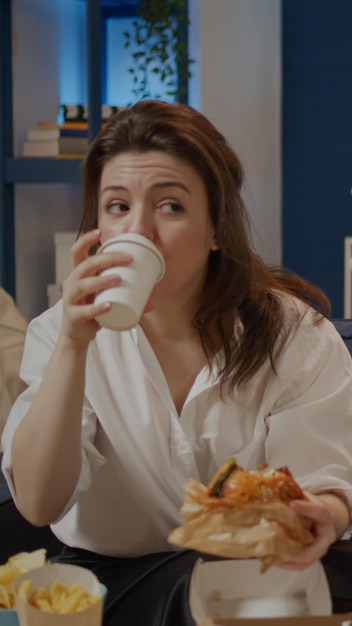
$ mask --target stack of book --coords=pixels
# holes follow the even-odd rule
[[[60,116],[63,120],[63,124],[37,122],[36,127],[29,130],[27,138],[23,144],[23,156],[28,157],[50,157],[73,158],[81,158],[86,154],[88,147],[88,105],[78,104],[79,105],[64,104],[60,104]],[[101,104],[101,120],[102,126],[112,116],[118,111],[126,107],[120,107]]]
[[[38,122],[35,128],[29,130],[27,137],[23,144],[23,156],[28,157],[50,157],[73,158],[82,158],[88,150],[88,126],[87,122],[66,122],[62,124],[46,123]]]

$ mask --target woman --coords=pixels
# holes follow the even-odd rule
[[[56,536],[68,546],[59,559],[91,567],[109,588],[105,624],[193,625],[187,606],[187,580],[197,554],[174,551],[166,540],[171,529],[179,525],[184,483],[190,476],[206,484],[228,456],[235,455],[241,465],[250,470],[265,461],[274,466],[286,465],[310,496],[308,501],[294,501],[293,508],[314,521],[315,541],[297,557],[280,565],[288,569],[303,569],[321,557],[349,525],[352,497],[351,359],[343,343],[328,319],[329,305],[322,292],[290,273],[269,268],[252,252],[246,211],[241,197],[242,167],[228,143],[204,116],[186,106],[144,101],[115,115],[95,140],[86,158],[84,173],[84,208],[80,236],[72,248],[73,269],[63,286],[63,301],[30,323],[21,373],[28,386],[13,408],[3,439],[4,454],[3,467],[20,512],[35,525],[50,523]],[[153,241],[165,258],[166,274],[153,291],[138,327],[119,333],[100,328],[94,317],[108,309],[110,304],[94,305],[94,294],[120,282],[119,267],[131,263],[131,256],[116,254],[94,255],[97,245],[122,232],[140,233]],[[115,276],[103,277],[100,272],[108,266],[117,267]]]

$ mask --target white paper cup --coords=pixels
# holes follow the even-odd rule
[[[155,284],[162,278],[165,272],[165,266],[163,258],[156,246],[147,237],[132,233],[120,235],[105,242],[99,249],[97,253],[114,252],[121,252],[133,255],[133,261],[126,266],[112,267],[103,271],[102,275],[114,274],[118,273],[122,279],[120,284],[98,293],[95,298],[95,304],[101,304],[107,302],[111,303],[110,310],[96,317],[97,322],[108,329],[120,331],[130,329],[138,323]]]

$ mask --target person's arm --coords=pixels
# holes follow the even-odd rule
[[[51,522],[58,517],[72,494],[80,473],[81,455],[81,423],[85,381],[85,366],[87,345],[79,350],[60,337],[57,343],[39,389],[28,412],[16,430],[12,442],[12,458],[13,476],[16,492],[16,505],[24,517],[35,525],[43,525]]]
[[[337,493],[323,493],[316,496],[329,510],[334,533],[334,541],[335,541],[342,537],[349,527],[351,523],[351,513],[348,504],[344,498],[339,496]]]
[[[126,264],[131,261],[131,257],[117,253],[92,256],[88,256],[88,249],[99,240],[99,230],[84,235],[74,244],[72,251],[74,268],[63,286],[63,314],[60,334],[44,373],[41,383],[28,411],[14,433],[11,447],[12,457],[12,472],[17,506],[26,519],[36,525],[42,525],[56,521],[70,499],[80,475],[81,461],[81,429],[85,387],[85,370],[87,351],[90,342],[100,328],[94,317],[109,309],[110,304],[94,305],[94,296],[96,292],[121,281],[117,271],[115,276],[101,276],[101,270],[108,266]]]
[[[352,507],[352,462],[351,458],[352,436],[352,361],[350,355],[333,326],[326,320],[317,325],[312,324],[310,313],[305,317],[277,362],[277,376],[270,391],[277,390],[277,395],[267,420],[266,458],[269,464],[275,467],[287,465],[297,481],[310,498],[308,502],[295,502],[291,505],[301,514],[312,520],[315,536],[313,544],[305,549],[300,556],[290,561],[290,567],[295,568],[303,567],[324,555],[331,544],[344,534],[351,522],[350,516]]]

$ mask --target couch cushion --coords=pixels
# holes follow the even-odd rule
[[[351,354],[352,354],[352,319],[332,319],[331,321],[343,339],[345,343]]]

